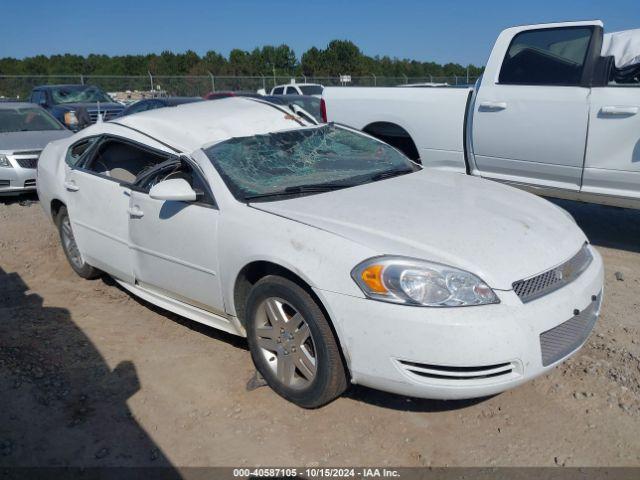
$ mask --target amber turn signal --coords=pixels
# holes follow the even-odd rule
[[[368,267],[362,271],[361,277],[363,281],[373,292],[380,293],[387,293],[388,291],[384,285],[382,279],[382,274],[383,266],[374,264]]]

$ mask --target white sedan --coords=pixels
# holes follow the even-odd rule
[[[360,132],[334,124],[319,124],[279,106],[248,98],[232,98],[140,113],[89,127],[69,139],[53,142],[43,151],[38,168],[38,188],[42,206],[59,229],[63,248],[74,271],[88,279],[105,272],[134,294],[165,309],[222,330],[247,337],[255,367],[278,394],[302,407],[318,407],[342,394],[349,382],[416,397],[457,399],[492,395],[536,377],[576,352],[587,339],[599,314],[603,284],[603,261],[568,213],[543,199],[517,189],[458,174],[424,170],[390,146]]]

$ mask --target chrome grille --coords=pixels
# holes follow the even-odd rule
[[[27,180],[24,182],[24,186],[25,188],[34,187],[36,186],[36,180],[34,179],[29,179],[31,180]]]
[[[38,168],[37,167],[38,158],[15,158],[16,161],[21,168],[32,169]]]
[[[593,259],[592,255],[586,243],[578,253],[566,262],[552,269],[530,278],[514,282],[512,286],[515,292],[523,303],[527,303],[550,293],[566,285],[574,280],[583,272],[587,269]]]
[[[551,329],[540,334],[540,340],[542,360],[543,366],[547,366],[565,357],[580,347],[586,340],[590,334],[594,326],[599,314],[602,294],[599,294],[593,302],[584,310],[567,321]]]
[[[99,109],[102,114],[104,122],[105,121],[109,120],[115,117],[120,114],[123,109]],[[98,116],[98,109],[88,109],[87,112],[89,116],[91,123],[96,123]]]

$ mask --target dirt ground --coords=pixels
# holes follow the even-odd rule
[[[607,270],[603,314],[587,344],[577,355],[545,376],[516,389],[491,398],[464,402],[441,402],[406,398],[355,386],[335,402],[319,410],[305,411],[281,399],[265,387],[248,392],[246,385],[254,372],[245,341],[167,313],[133,297],[108,279],[86,281],[76,276],[67,264],[54,229],[37,203],[23,202],[33,197],[0,200],[0,465],[61,466],[153,465],[192,466],[314,466],[367,465],[422,466],[563,465],[640,466],[640,211],[557,202],[571,212],[604,257]]]

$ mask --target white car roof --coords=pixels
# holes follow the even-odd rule
[[[185,104],[170,108],[163,108],[139,113],[115,119],[111,122],[127,126],[140,131],[186,153],[232,138],[250,136],[278,131],[305,128],[292,114],[287,113],[268,103],[241,97],[231,97],[221,99]]]

